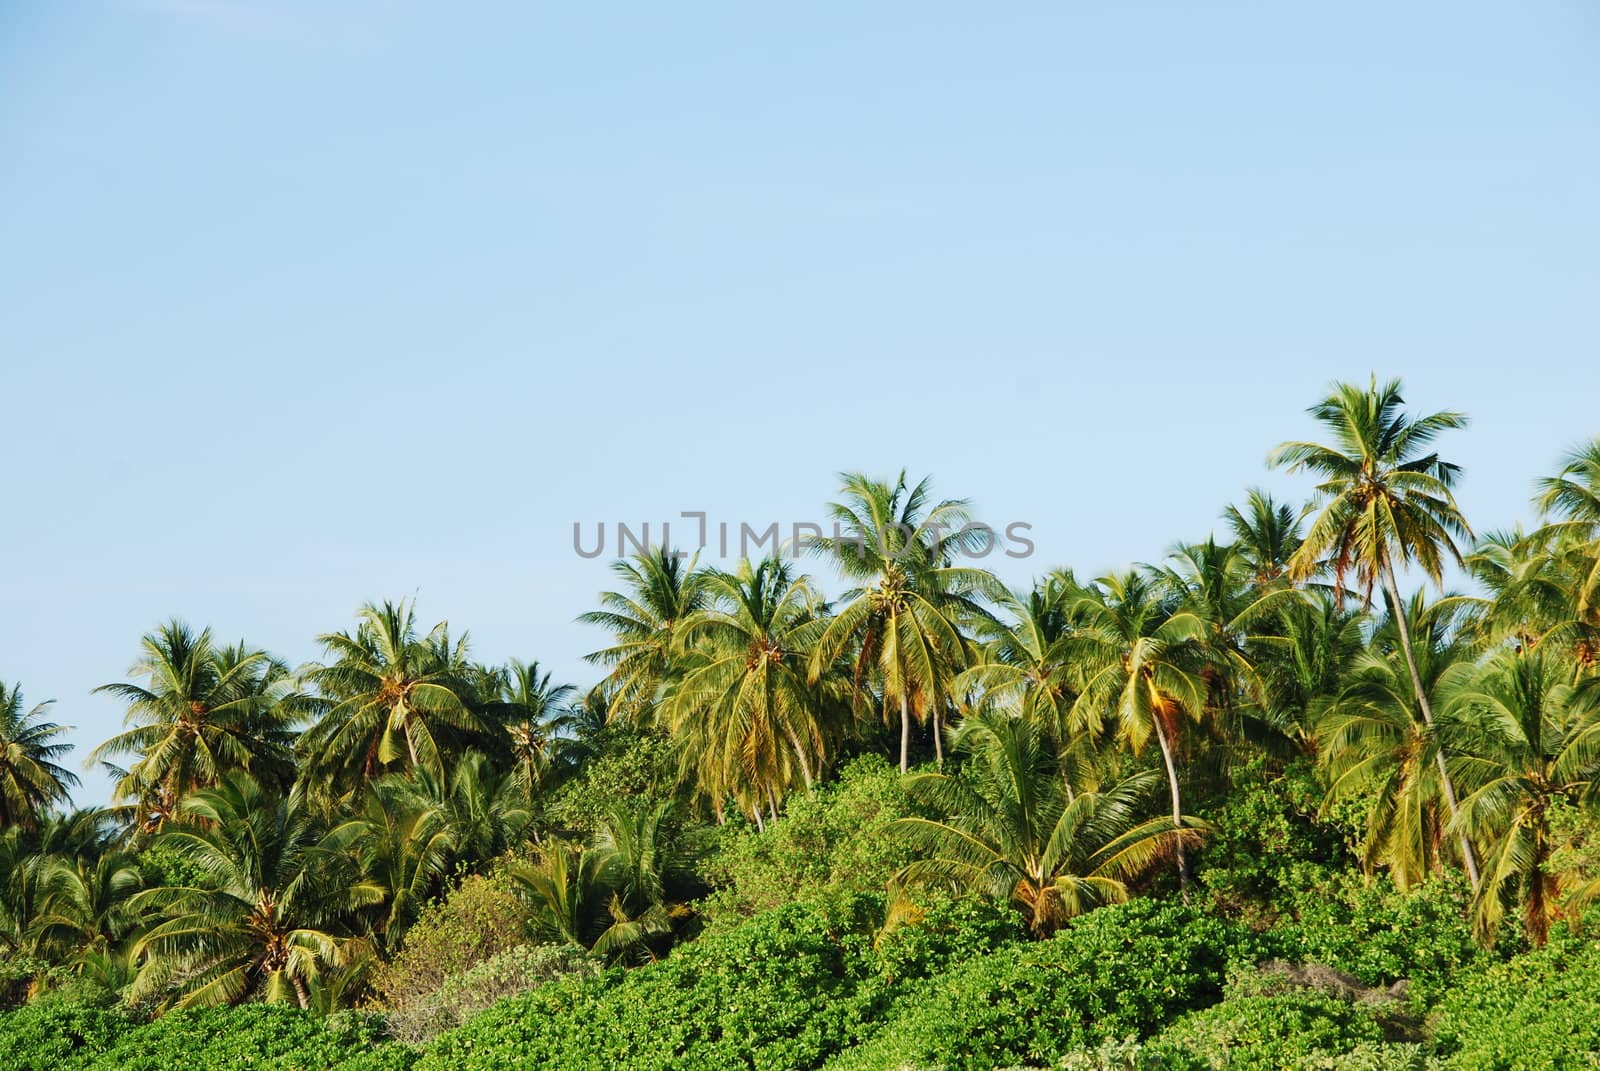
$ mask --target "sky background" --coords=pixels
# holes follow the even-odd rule
[[[1032,523],[1036,557],[1000,565],[1012,583],[1061,563],[1089,576],[1208,533],[1222,507],[1255,483],[1301,498],[1307,482],[1264,470],[1269,447],[1313,432],[1304,411],[1334,378],[1401,375],[1416,407],[1466,409],[1474,426],[1443,445],[1467,470],[1459,499],[1478,529],[1527,518],[1531,481],[1597,429],[1600,320],[1600,11],[1592,3],[1104,4],[262,4],[214,0],[17,1],[0,11],[0,676],[55,707],[85,751],[118,727],[121,709],[89,689],[123,677],[143,633],[173,614],[302,662],[365,601],[416,595],[422,618],[470,630],[479,659],[536,658],[577,683],[596,678],[580,658],[604,638],[573,620],[608,583],[606,563],[572,553],[572,523],[659,521],[696,508],[737,524],[820,519],[840,469],[934,475],[939,493],[970,497],[986,519]],[[104,802],[107,780],[88,772],[79,802]]]

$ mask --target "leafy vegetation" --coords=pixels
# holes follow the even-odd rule
[[[1326,441],[1284,443],[1271,461],[1317,480],[1304,507],[1251,490],[1212,536],[1175,545],[1166,559],[1083,581],[1061,568],[1014,592],[981,565],[995,538],[964,500],[937,498],[930,481],[845,474],[830,512],[838,530],[804,549],[842,581],[836,598],[794,553],[714,568],[663,546],[614,564],[615,585],[581,621],[606,633],[590,660],[604,676],[588,690],[555,680],[533,660],[481,665],[464,632],[420,623],[411,602],[369,604],[305,667],[175,620],[144,636],[129,677],[101,689],[126,704],[127,727],[92,753],[116,774],[111,808],[67,811],[74,782],[51,709],[0,685],[0,1003],[0,1066],[23,1068],[679,1069],[1144,1068],[1568,1068],[1600,1059],[1600,958],[1579,922],[1600,896],[1600,442],[1580,446],[1536,486],[1537,527],[1474,534],[1453,496],[1463,473],[1439,449],[1464,416],[1408,412],[1398,383],[1340,384],[1311,409]],[[1452,568],[1467,590],[1441,590]]]

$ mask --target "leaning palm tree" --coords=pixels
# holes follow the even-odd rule
[[[68,802],[70,789],[78,784],[77,776],[54,762],[71,750],[71,745],[56,739],[71,729],[45,720],[51,700],[27,708],[19,685],[7,686],[0,681],[0,831],[15,827],[31,831],[37,828],[43,810]]]
[[[130,946],[139,971],[130,995],[137,1000],[171,993],[179,1005],[234,1004],[254,996],[270,1001],[295,1000],[304,1008],[309,1004],[308,983],[343,959],[337,923],[354,909],[376,899],[369,887],[358,881],[340,845],[326,845],[315,817],[300,804],[270,792],[245,773],[233,773],[216,787],[194,793],[180,804],[178,819],[156,839],[203,875],[200,885],[149,888],[131,899],[133,909],[159,911],[161,917]]]
[[[464,697],[471,697],[466,636],[452,643],[446,622],[440,622],[427,635],[418,636],[414,606],[404,602],[366,605],[359,612],[357,629],[318,637],[329,657],[325,663],[310,667],[306,674],[325,699],[326,709],[301,740],[310,777],[339,793],[350,794],[365,780],[386,771],[425,769],[442,778],[450,765],[451,753],[468,744],[490,741],[494,727],[471,708]]]
[[[1318,475],[1318,512],[1299,550],[1290,561],[1290,577],[1300,581],[1325,568],[1332,572],[1336,590],[1343,591],[1346,576],[1354,576],[1369,604],[1375,586],[1382,584],[1399,625],[1398,632],[1420,712],[1430,726],[1434,713],[1417,668],[1397,581],[1397,569],[1414,566],[1439,585],[1446,560],[1463,561],[1455,539],[1472,535],[1451,493],[1460,468],[1425,450],[1444,431],[1466,426],[1464,414],[1446,410],[1416,418],[1406,414],[1399,379],[1379,386],[1375,375],[1366,389],[1353,384],[1337,384],[1329,396],[1308,410],[1332,435],[1333,446],[1312,442],[1284,442],[1271,453],[1268,464]],[[1436,753],[1442,787],[1452,817],[1457,803],[1443,750]],[[1478,883],[1478,866],[1464,832],[1459,841],[1462,859],[1474,888]]]
[[[577,621],[609,630],[616,642],[586,656],[588,662],[611,667],[606,682],[611,716],[624,718],[636,724],[647,724],[653,715],[658,690],[673,674],[679,627],[703,604],[703,575],[695,569],[694,561],[664,546],[614,563],[611,569],[622,582],[620,590],[601,593],[601,609],[581,614]]]
[[[1203,719],[1212,690],[1206,671],[1216,665],[1208,650],[1209,631],[1200,616],[1183,608],[1153,577],[1139,571],[1103,576],[1073,602],[1071,610],[1075,630],[1068,649],[1084,680],[1071,714],[1076,724],[1097,735],[1105,724],[1115,724],[1118,736],[1135,755],[1141,753],[1153,736],[1158,744],[1167,777],[1172,829],[1184,829],[1177,756],[1184,724]],[[1181,838],[1173,844],[1180,882],[1187,897],[1188,870]]]
[[[1456,821],[1486,846],[1483,879],[1472,904],[1479,935],[1488,938],[1496,931],[1506,909],[1520,901],[1524,931],[1536,946],[1545,944],[1552,922],[1561,915],[1566,891],[1550,860],[1559,846],[1552,830],[1552,813],[1561,805],[1589,804],[1600,768],[1600,688],[1573,684],[1560,659],[1541,649],[1501,653],[1484,668],[1461,666],[1448,684],[1446,709],[1457,745],[1459,778],[1466,789]]]
[[[1184,817],[1176,829],[1162,817],[1146,817],[1150,796],[1161,778],[1146,772],[1098,790],[1068,791],[1046,737],[1030,721],[986,713],[966,718],[954,733],[955,746],[969,757],[961,775],[927,772],[911,776],[905,784],[910,795],[939,816],[900,819],[891,828],[929,854],[900,871],[896,883],[951,886],[1011,902],[1024,914],[1035,935],[1046,936],[1072,917],[1100,905],[1127,899],[1128,882],[1183,843],[1197,843],[1202,825]]]
[[[259,780],[282,785],[292,776],[293,727],[304,711],[304,702],[286,665],[264,651],[241,644],[219,647],[208,629],[197,632],[175,619],[142,639],[143,656],[129,671],[139,682],[110,683],[94,690],[125,702],[127,729],[96,748],[90,759],[103,762],[114,756],[135,756],[135,760],[119,777],[113,791],[116,800],[133,802],[147,829],[159,828],[187,795],[199,789],[213,787],[230,771],[247,771]]]
[[[680,640],[685,647],[684,670],[663,705],[661,722],[678,744],[687,775],[716,806],[730,794],[743,803],[774,809],[798,779],[810,791],[839,731],[840,691],[831,678],[808,685],[810,651],[825,624],[823,603],[806,577],[797,575],[789,563],[770,558],[757,564],[743,561],[735,572],[708,571],[704,580],[705,605],[684,622]]]
[[[840,535],[815,541],[816,550],[829,556],[847,579],[861,585],[844,595],[844,602],[812,650],[809,678],[817,681],[849,647],[854,650],[857,701],[867,680],[876,682],[886,721],[899,709],[901,770],[908,769],[912,720],[931,721],[936,751],[942,757],[941,710],[949,700],[951,679],[964,669],[970,643],[960,630],[964,622],[985,616],[974,597],[1001,597],[1005,588],[987,571],[952,564],[960,549],[987,550],[991,539],[981,529],[969,526],[968,503],[952,499],[930,504],[931,490],[928,479],[908,487],[904,471],[893,484],[854,474],[842,474],[841,500],[828,507]]]
[[[1412,599],[1403,624],[1395,614],[1377,623],[1370,645],[1346,667],[1338,692],[1323,705],[1315,723],[1319,755],[1328,780],[1327,808],[1351,801],[1365,806],[1364,863],[1369,870],[1383,864],[1401,888],[1420,882],[1438,867],[1440,843],[1446,839],[1451,810],[1443,806],[1445,768],[1438,760],[1444,749],[1440,726],[1424,718],[1409,668],[1413,663],[1430,706],[1441,693],[1444,681],[1472,661],[1473,647],[1453,625],[1452,615],[1460,610],[1459,600],[1448,599],[1429,605],[1418,592]],[[1410,631],[1409,644],[1402,644],[1397,631],[1403,626]]]

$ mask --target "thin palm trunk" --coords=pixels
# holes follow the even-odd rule
[[[297,1000],[300,1008],[305,1009],[309,1007],[309,996],[303,980],[297,974],[290,974],[290,980],[296,995]]]
[[[935,704],[932,716],[932,723],[937,765],[942,769],[943,762],[942,729],[941,719],[938,705]]]
[[[907,698],[903,690],[899,700],[901,723],[900,766],[901,773],[908,772],[909,760],[910,716]]]
[[[1174,828],[1181,831],[1183,827],[1179,781],[1177,775],[1173,748],[1159,712],[1153,720],[1169,784],[1172,817]],[[1189,900],[1188,886],[1189,882],[1188,864],[1180,837],[1174,840],[1181,895],[1186,904]]]
[[[791,746],[794,750],[798,761],[800,765],[804,783],[808,794],[813,791],[814,782],[806,752],[792,725],[785,724],[785,730]]]
[[[1431,729],[1434,724],[1432,709],[1421,679],[1409,633],[1409,628],[1391,565],[1385,556],[1381,570],[1386,591],[1395,615],[1403,652],[1410,674],[1419,708],[1426,725]],[[1435,757],[1451,822],[1455,820],[1458,808],[1456,792],[1447,771],[1447,766],[1442,747],[1435,749]],[[1458,841],[1471,885],[1475,890],[1479,884],[1479,873],[1474,853],[1467,833],[1463,829],[1458,835]]]

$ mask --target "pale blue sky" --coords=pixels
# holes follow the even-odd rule
[[[934,473],[940,491],[972,497],[985,517],[1032,522],[1039,555],[1007,579],[1064,563],[1090,574],[1202,534],[1249,483],[1304,490],[1262,466],[1272,444],[1310,431],[1303,411],[1331,378],[1402,374],[1417,406],[1465,408],[1476,426],[1445,445],[1468,469],[1461,499],[1479,528],[1524,517],[1531,480],[1596,425],[1600,218],[1600,15],[1591,3],[1111,4],[256,4],[233,0],[14,1],[0,10],[0,485],[0,672],[97,743],[121,713],[89,688],[122,677],[142,632],[175,613],[301,661],[364,600],[419,593],[423,617],[470,629],[483,659],[538,658],[584,684],[597,635],[571,622],[607,581],[604,564],[571,554],[572,521],[660,519],[696,507],[731,521],[815,518],[841,468]],[[90,774],[79,799],[103,800],[105,780]]]

